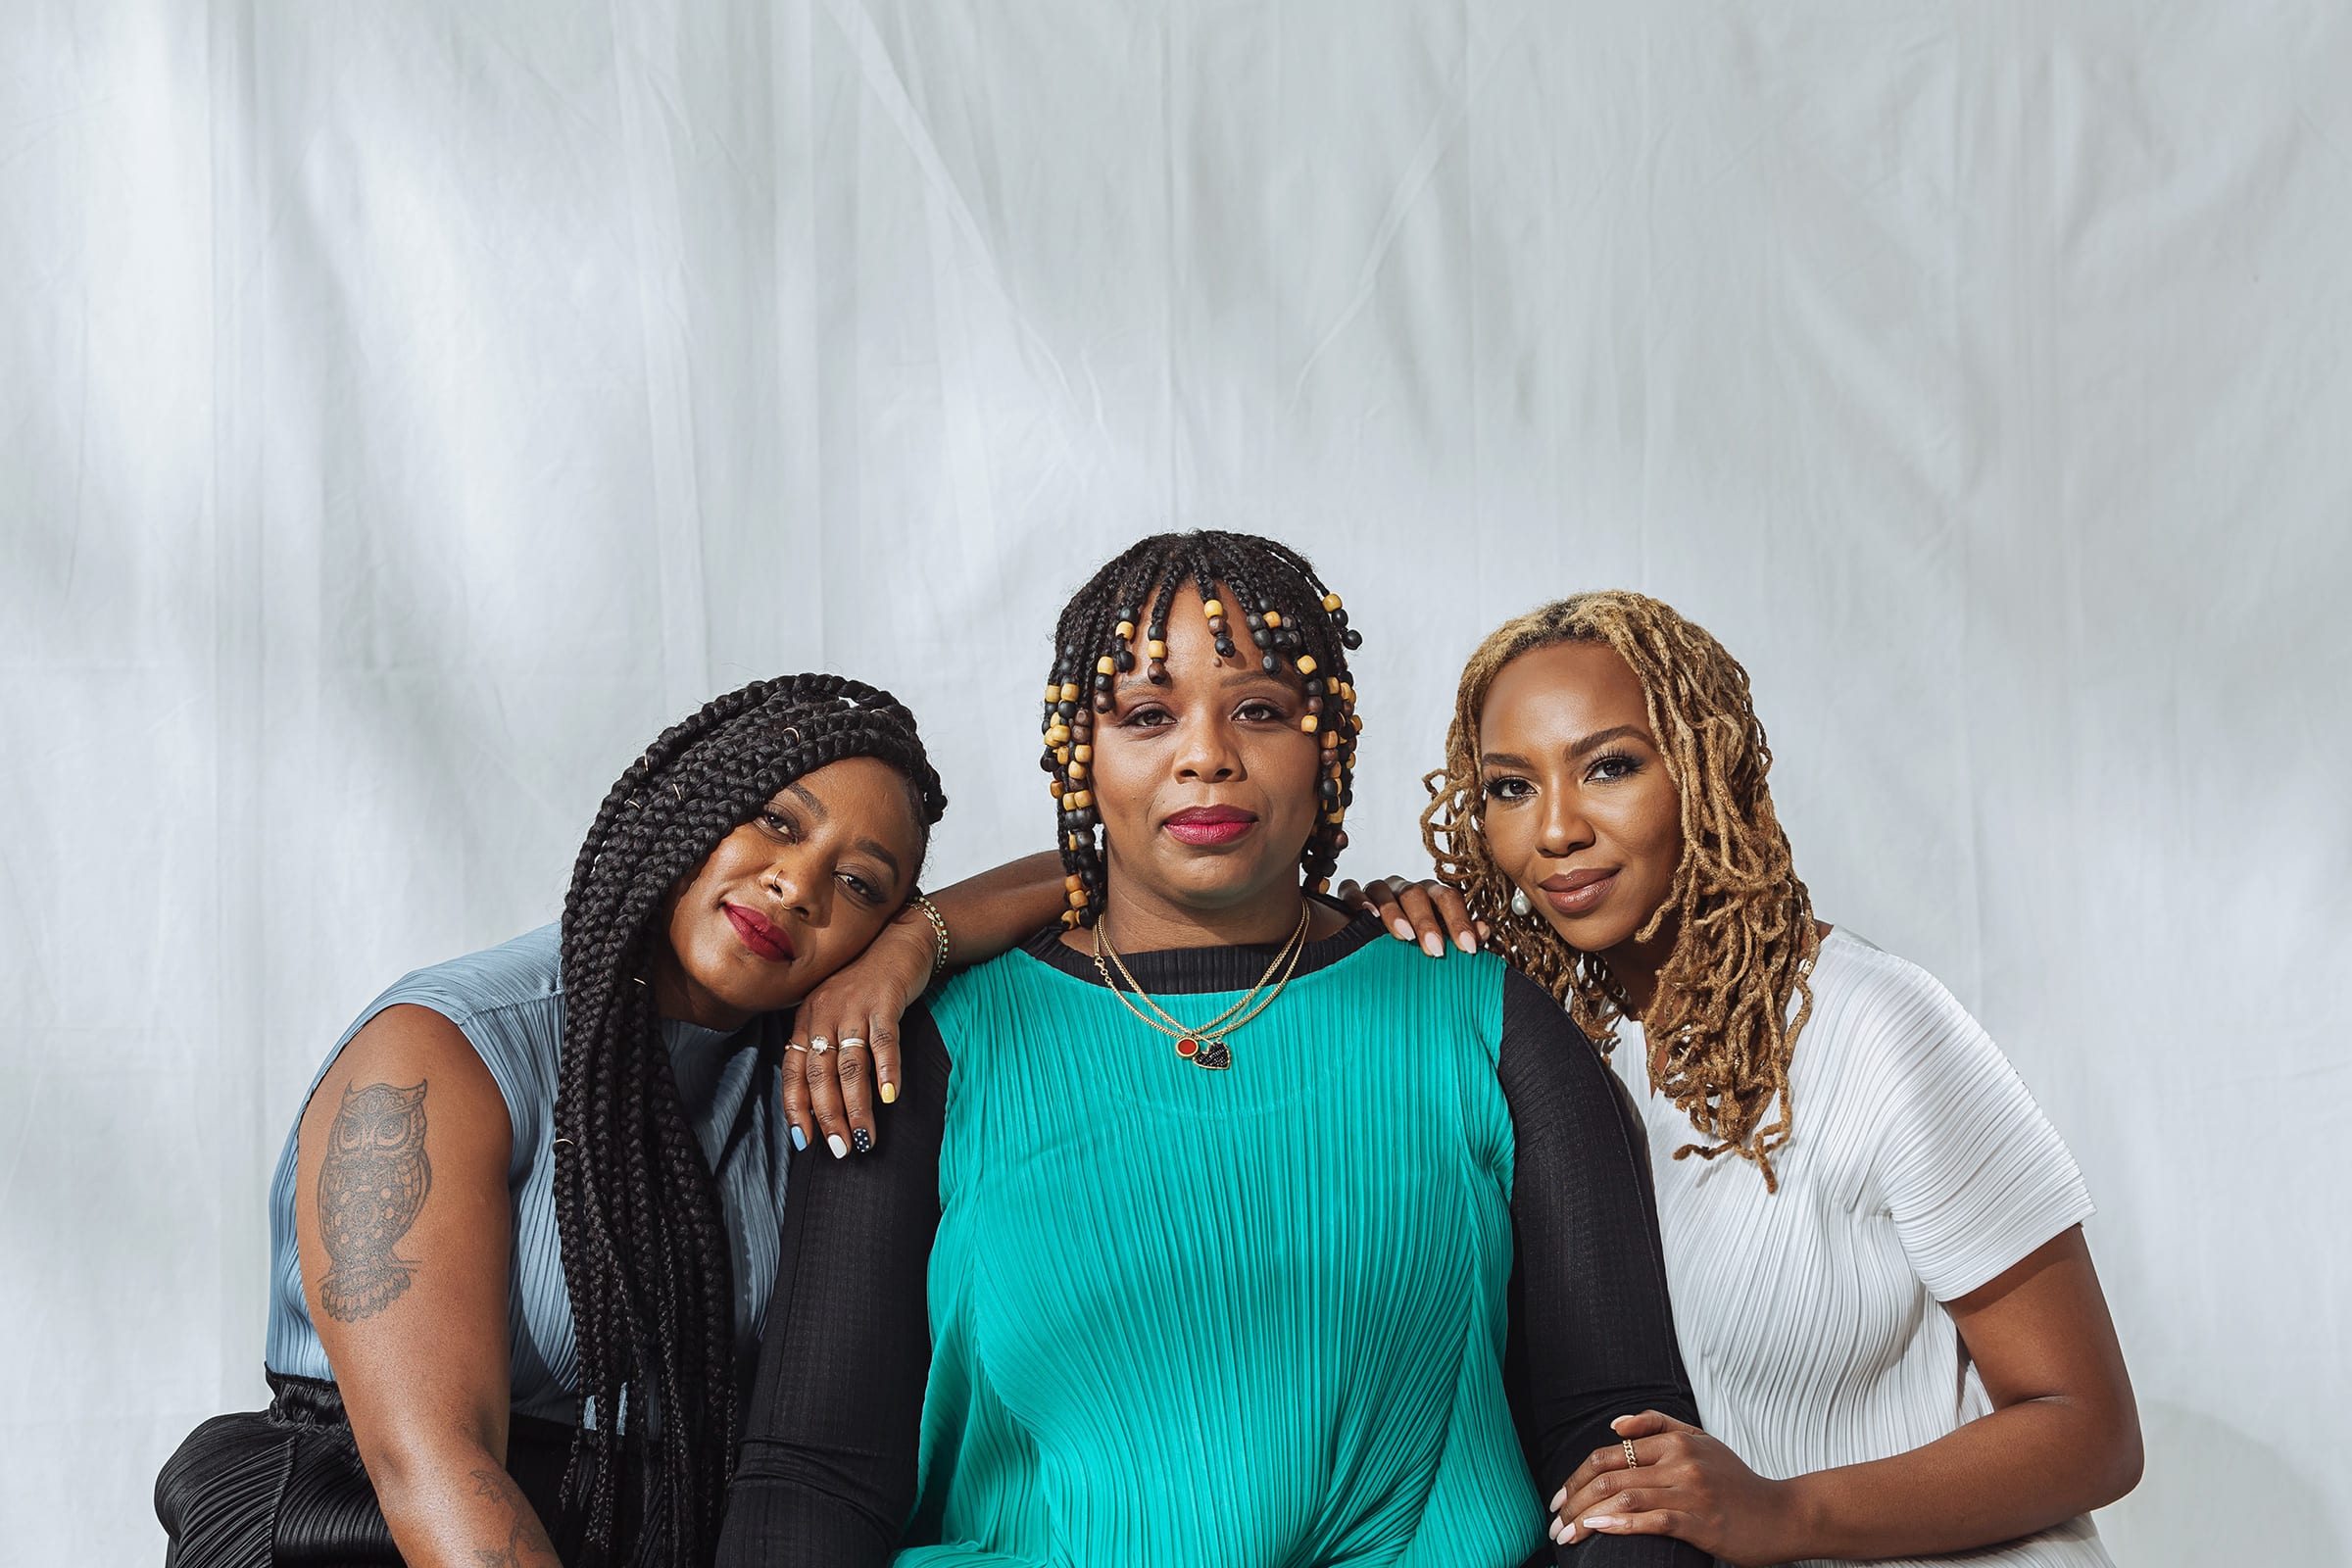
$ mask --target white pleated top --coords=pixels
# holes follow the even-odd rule
[[[1649,1090],[1641,1026],[1623,1021],[1613,1060],[1645,1116],[1678,1338],[1704,1424],[1758,1473],[1775,1479],[1891,1456],[1924,1446],[1991,1408],[1943,1302],[1968,1294],[2094,1211],[2075,1160],[1997,1047],[1945,988],[1924,970],[1838,928],[1825,939],[1810,981],[1815,1005],[1790,1061],[1793,1137],[1774,1157],[1780,1192],[1769,1195],[1755,1165],[1735,1155],[1674,1159],[1675,1150],[1699,1140],[1680,1107]],[[2030,1538],[1951,1556],[1898,1561],[2030,1568],[2113,1568],[2089,1519],[2085,1516]]]

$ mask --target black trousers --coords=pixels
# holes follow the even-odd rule
[[[338,1392],[332,1383],[270,1372],[272,1401],[266,1410],[218,1416],[199,1425],[162,1468],[155,1489],[155,1510],[170,1539],[166,1568],[274,1568],[278,1565],[337,1568],[402,1564],[362,1461]],[[516,1414],[511,1417],[506,1468],[547,1528],[565,1563],[585,1563],[576,1537],[577,1508],[566,1509],[563,1484],[572,1436],[570,1425]],[[624,1535],[639,1515],[645,1470],[641,1452],[632,1447],[619,1493]]]

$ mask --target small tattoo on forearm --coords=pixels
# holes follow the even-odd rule
[[[331,1267],[318,1288],[321,1306],[332,1318],[347,1322],[365,1319],[383,1309],[407,1290],[417,1263],[396,1256],[395,1248],[416,1219],[431,1186],[431,1172],[425,1150],[424,1081],[407,1089],[383,1083],[346,1089],[330,1131],[318,1184],[318,1223]]]
[[[475,1495],[494,1497],[509,1511],[509,1535],[503,1547],[475,1549],[473,1556],[481,1568],[562,1568],[561,1562],[528,1502],[509,1475],[500,1471],[477,1469],[470,1472],[477,1484]]]

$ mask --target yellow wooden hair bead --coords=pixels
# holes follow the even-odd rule
[[[1360,732],[1364,726],[1361,715],[1349,714],[1349,722],[1354,730]]]
[[[1072,682],[1065,682],[1059,688],[1059,700],[1073,702],[1078,698],[1080,691],[1079,684]]]
[[[1115,634],[1121,642],[1131,641],[1135,636],[1135,627],[1132,621],[1122,620],[1117,623]]]
[[[1064,785],[1059,779],[1049,781],[1049,794],[1057,799],[1064,793]]]
[[[1326,612],[1333,612],[1342,609],[1342,599],[1336,594],[1326,594],[1322,602],[1322,607]]]
[[[1083,809],[1092,805],[1091,792],[1082,788],[1065,801],[1065,808],[1071,809]]]
[[[1166,642],[1159,640],[1152,640],[1148,642],[1147,649],[1147,659],[1164,661],[1167,655]]]
[[[1064,911],[1061,917],[1061,923],[1066,927],[1075,929],[1082,923],[1080,914],[1073,908]]]
[[[1331,879],[1327,877],[1317,879],[1314,890],[1319,894],[1329,894],[1332,885]]]
[[[1317,732],[1319,722],[1317,716],[1312,714],[1306,714],[1299,720],[1299,727],[1302,732],[1310,734]]]
[[[1317,666],[1315,660],[1309,655],[1301,655],[1297,662],[1297,669],[1302,675],[1311,675]]]
[[[1322,746],[1327,751],[1336,750],[1340,743],[1340,734],[1337,729],[1323,732]]]
[[[1326,814],[1326,821],[1335,824],[1344,823],[1346,813],[1344,808]]]
[[[1283,623],[1282,618],[1279,612],[1270,610],[1265,612],[1264,617],[1265,626],[1269,629],[1279,629]]]
[[[1098,673],[1106,675],[1111,674],[1115,671],[1115,662],[1113,656],[1105,655],[1099,658],[1096,667]]]
[[[1073,782],[1083,780],[1087,773],[1086,763],[1072,761],[1067,764],[1067,775]]]
[[[1209,617],[1221,616],[1224,612],[1223,607],[1220,600],[1211,598],[1203,606],[1204,614]]]
[[[1049,682],[1045,689],[1045,700],[1049,703],[1060,701],[1059,694],[1060,688],[1058,683]]]
[[[1073,909],[1085,907],[1089,902],[1089,896],[1082,888],[1069,891],[1068,902]]]
[[[1083,878],[1076,874],[1065,875],[1065,891],[1075,891],[1081,889],[1084,885]]]
[[[1091,762],[1093,755],[1093,750],[1090,744],[1079,743],[1072,749],[1072,760],[1079,762]]]
[[[1071,752],[1069,747],[1065,745],[1055,749],[1054,755],[1057,762],[1067,764],[1071,760]]]
[[[1068,728],[1056,722],[1045,732],[1045,739],[1048,746],[1057,748],[1068,742],[1070,735]]]

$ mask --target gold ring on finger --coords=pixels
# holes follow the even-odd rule
[[[1621,1439],[1621,1445],[1625,1458],[1627,1469],[1638,1468],[1640,1463],[1636,1451],[1634,1442],[1630,1439]]]
[[[792,1052],[807,1054],[810,1047],[797,1041],[788,1041],[787,1049]]]
[[[837,1043],[838,1049],[845,1051],[855,1048],[864,1049],[866,1042],[862,1037],[844,1037]]]
[[[826,1037],[816,1036],[810,1040],[808,1049],[811,1054],[819,1055],[827,1054],[833,1049],[831,1043]]]

